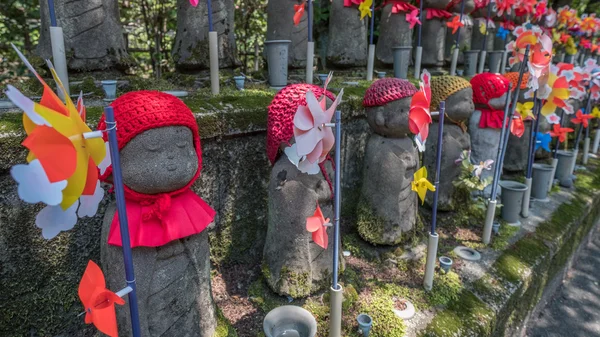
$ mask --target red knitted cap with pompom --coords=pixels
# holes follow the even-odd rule
[[[498,98],[508,92],[509,84],[510,83],[508,79],[499,74],[486,72],[474,76],[470,81],[473,89],[473,99],[474,103],[489,106],[488,103],[491,99]]]
[[[147,130],[169,126],[185,126],[191,130],[194,144],[198,159],[198,169],[192,180],[184,188],[166,194],[173,195],[178,194],[189,188],[200,175],[202,164],[202,153],[197,122],[191,110],[178,97],[157,91],[136,91],[124,94],[112,102],[117,130],[118,147],[120,151],[130,140]],[[147,195],[136,192],[124,185],[127,196],[139,201],[145,199],[158,199],[161,195]],[[104,113],[98,124],[98,130],[107,130]],[[112,165],[99,178],[105,182],[112,172]],[[103,137],[107,142],[107,136],[105,132]]]
[[[267,157],[273,166],[278,157],[280,145],[283,142],[287,143],[293,136],[293,119],[299,105],[306,106],[306,94],[310,89],[319,100],[323,95],[335,101],[335,97],[330,91],[324,91],[321,87],[314,85],[301,83],[289,85],[285,87],[277,93],[268,108],[267,133]]]
[[[406,80],[395,78],[384,78],[376,81],[368,88],[365,94],[363,102],[363,107],[371,107],[382,106],[390,102],[413,96],[418,90],[413,84]]]

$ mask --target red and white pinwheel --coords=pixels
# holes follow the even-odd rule
[[[584,128],[588,128],[589,124],[589,120],[594,118],[595,117],[589,114],[584,114],[582,110],[581,109],[576,112],[576,116],[570,120],[574,124],[582,124]]]
[[[306,230],[312,233],[312,238],[315,243],[316,244],[324,249],[327,249],[328,243],[327,226],[330,222],[330,220],[325,218],[324,217],[319,205],[318,206],[318,202],[316,208],[314,215],[307,218],[306,223]]]
[[[567,102],[570,96],[569,84],[565,76],[560,76],[558,75],[559,68],[553,65],[549,74],[547,83],[538,90],[538,98],[546,100],[540,111],[542,115],[546,117],[550,123],[553,118],[557,108],[562,108],[567,114],[571,114],[574,112],[572,106]]]
[[[306,1],[304,1],[300,4],[295,4],[294,7],[294,14],[293,21],[295,26],[298,26],[305,12],[305,5]]]
[[[424,145],[429,133],[429,124],[431,124],[432,120],[430,112],[431,94],[430,84],[431,76],[427,70],[423,70],[421,77],[420,87],[420,91],[415,94],[412,98],[409,113],[409,130],[416,135],[415,140],[421,152],[424,150]]]
[[[535,90],[546,83],[552,58],[552,39],[542,31],[539,27],[525,24],[514,29],[513,34],[517,37],[515,41],[512,41],[507,44],[507,50],[513,52],[508,62],[511,66],[524,60],[525,51],[527,46],[530,46],[528,66],[531,76],[530,83],[530,87]]]

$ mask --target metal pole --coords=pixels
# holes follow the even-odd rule
[[[374,14],[375,8],[375,2],[373,0],[371,10],[370,31],[369,42],[368,55],[367,74],[366,79],[369,81],[373,80],[374,65],[375,53],[375,45],[373,44],[374,36],[374,28],[375,12]]]
[[[423,2],[425,1],[420,1],[419,8],[419,21],[422,22],[418,25],[417,40],[417,45],[415,54],[415,58],[414,77],[418,79],[420,77],[420,73],[422,54],[422,50],[421,41],[422,33],[423,13]]]
[[[126,279],[126,283],[132,290],[128,295],[132,329],[132,335],[135,337],[141,337],[136,288],[136,279],[135,279],[132,253],[129,234],[124,192],[116,130],[117,126],[114,117],[114,112],[112,107],[109,106],[104,109],[106,121],[113,172],[112,172],[114,191],[115,191],[121,237]]]
[[[493,1],[491,0],[490,0],[488,4],[486,19],[486,31],[484,36],[483,43],[480,54],[480,60],[478,72],[480,73],[484,72],[487,49],[486,44],[487,46],[487,39],[489,32],[488,33],[489,27],[490,15],[492,8]]]
[[[52,0],[48,0],[48,4],[50,17],[50,23],[52,27],[57,27],[57,23],[55,14],[54,1]]]
[[[521,214],[525,219],[529,216],[529,212],[531,192],[532,184],[532,168],[534,160],[535,152],[535,146],[536,142],[535,139],[539,125],[539,114],[540,106],[541,102],[538,102],[537,97],[537,91],[535,89],[533,99],[534,104],[533,111],[535,120],[530,128],[530,137],[528,147],[528,158],[526,172],[525,184],[527,188],[524,193],[523,201],[522,205]]]
[[[306,83],[311,84],[313,83],[313,77],[314,55],[313,28],[313,7],[312,0],[308,0],[308,37],[307,48],[306,71]]]
[[[460,29],[460,25],[458,26],[457,33],[455,43],[455,50],[453,51],[451,63],[450,75],[455,76],[456,74],[456,69],[458,60],[459,48]],[[460,23],[462,23],[462,21],[464,10],[465,0],[462,0],[459,19]]]

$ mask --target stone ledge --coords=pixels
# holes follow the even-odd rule
[[[595,160],[588,165],[589,171],[578,171],[575,188],[568,191],[570,195],[564,190],[550,198],[555,202],[561,201],[553,210],[550,216],[540,217],[540,213],[550,213],[548,207],[544,209],[537,205],[532,208],[531,220],[525,223],[517,241],[496,258],[490,249],[483,251],[481,261],[466,263],[466,270],[459,273],[464,280],[465,286],[458,299],[453,301],[443,310],[439,311],[428,326],[418,335],[431,337],[452,336],[504,336],[507,331],[516,331],[540,299],[546,283],[554,277],[577,248],[582,240],[596,224],[600,214],[600,175],[597,171],[599,162]],[[481,271],[473,274],[477,266]]]

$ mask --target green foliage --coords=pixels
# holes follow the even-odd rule
[[[461,156],[461,172],[457,180],[452,183],[456,187],[463,187],[470,191],[482,191],[492,182],[492,178],[488,177],[484,179],[481,178],[481,173],[484,169],[485,163],[480,163],[476,165],[471,164],[470,151],[464,150]]]
[[[217,309],[217,326],[214,335],[214,337],[236,337],[238,336],[236,331],[232,325],[230,323],[223,315],[220,309]]]
[[[434,306],[444,306],[453,301],[457,300],[461,291],[463,290],[463,286],[458,274],[450,271],[446,274],[438,273],[433,283],[433,287],[431,291],[427,293],[427,298],[430,304]]]
[[[388,289],[383,288],[375,290],[370,296],[367,296],[360,301],[360,312],[370,315],[373,321],[372,329],[370,336],[377,337],[403,337],[406,329],[404,321],[400,318],[396,316],[392,310],[395,305],[393,297],[391,295],[393,292]]]

